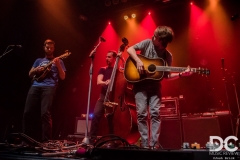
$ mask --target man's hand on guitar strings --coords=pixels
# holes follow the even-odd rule
[[[58,68],[61,67],[60,61],[58,57],[57,57],[53,59],[53,62]]]
[[[137,69],[140,74],[144,74],[145,73],[144,66],[142,61],[138,61],[136,65],[137,67]]]
[[[44,67],[39,66],[35,68],[34,71],[34,72],[38,73],[43,71],[44,69]]]
[[[180,74],[182,75],[180,76],[189,76],[193,74],[193,72],[191,72],[191,69],[189,65],[188,65],[186,70]]]

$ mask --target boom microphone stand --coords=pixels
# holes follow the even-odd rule
[[[5,56],[7,53],[11,52],[13,49],[8,50],[9,47],[12,45],[9,45],[7,47],[3,54],[0,56],[0,60],[3,56]],[[8,50],[8,51],[7,51]]]
[[[14,47],[14,48],[19,47],[17,48],[22,48],[22,45],[8,45],[3,54],[1,56],[0,54],[0,59],[7,54],[13,50],[13,48],[12,48],[9,50],[7,49],[10,47]]]
[[[91,58],[91,63],[89,72],[90,78],[89,84],[88,99],[87,109],[86,120],[86,124],[85,137],[82,142],[86,144],[89,144],[88,130],[88,126],[89,112],[90,103],[91,95],[91,89],[92,81],[93,67],[94,55],[95,57],[96,50],[101,43],[101,42],[105,42],[106,40],[102,37],[99,38],[99,43],[94,48],[89,55],[89,58]]]

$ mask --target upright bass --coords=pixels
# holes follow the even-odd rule
[[[114,134],[121,137],[126,139],[129,143],[133,143],[137,141],[139,137],[139,134],[137,129],[136,118],[136,113],[135,108],[129,105],[125,100],[126,100],[125,95],[127,88],[127,82],[124,77],[123,73],[123,69],[119,68],[118,65],[120,57],[121,56],[117,56],[116,61],[114,65],[112,73],[106,94],[104,100],[105,113],[105,117],[109,116],[113,116],[113,130]],[[120,47],[120,48],[118,52],[123,52],[128,44],[128,40],[125,38],[122,39],[123,44]],[[106,124],[102,123],[100,127],[98,127],[102,129],[101,134],[101,135],[108,134],[106,128]],[[106,117],[105,120],[101,120],[106,122]]]

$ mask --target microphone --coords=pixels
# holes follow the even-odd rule
[[[221,61],[222,69],[224,69],[224,58],[221,58]]]
[[[22,48],[22,45],[8,45],[12,47],[17,47]]]
[[[106,42],[106,38],[105,40],[104,38],[100,36],[100,41],[102,42]]]
[[[95,47],[89,55],[90,59],[96,52],[96,50],[100,44],[100,42],[105,42],[107,40],[105,39],[104,38],[100,36],[99,39],[100,41],[96,47],[95,45]]]

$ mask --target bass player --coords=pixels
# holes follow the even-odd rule
[[[97,138],[97,135],[101,118],[104,114],[105,107],[104,105],[104,101],[108,87],[111,82],[111,78],[110,80],[112,74],[114,65],[116,61],[117,56],[121,57],[122,52],[118,52],[111,50],[106,54],[106,62],[107,66],[103,67],[102,66],[98,72],[97,81],[97,85],[101,86],[101,90],[100,95],[95,105],[92,122],[91,124],[90,133],[90,144],[93,144]],[[108,134],[114,134],[113,114],[110,114],[106,116],[108,128]],[[122,62],[122,64],[124,64],[124,60],[121,58]]]

